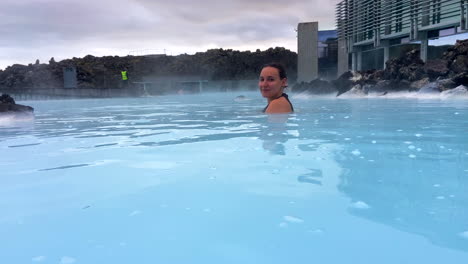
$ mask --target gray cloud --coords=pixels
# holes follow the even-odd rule
[[[37,58],[46,61],[52,56],[58,60],[73,57],[79,57],[91,54],[98,56],[109,55],[126,55],[129,51],[148,49],[161,50],[165,49],[174,54],[195,52],[217,47],[240,49],[266,48],[270,45],[280,45],[295,51],[295,28],[299,22],[320,21],[320,29],[330,29],[334,27],[334,6],[340,0],[268,0],[234,0],[230,1],[208,0],[204,1],[182,0],[104,0],[97,1],[85,0],[25,0],[19,1],[3,0],[0,15],[0,69],[15,63],[31,63]]]

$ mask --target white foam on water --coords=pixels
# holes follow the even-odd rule
[[[154,161],[147,161],[149,162],[144,162],[136,163],[132,162],[131,164],[127,165],[132,168],[147,169],[165,169],[163,170],[171,169],[177,167],[177,163],[176,162],[172,162]]]
[[[284,216],[283,219],[288,222],[293,223],[302,223],[305,221],[302,219],[297,217],[286,215],[288,216]]]
[[[463,238],[466,239],[468,239],[468,231],[465,231],[458,234],[458,235]]]
[[[350,206],[353,208],[358,209],[370,209],[370,206],[366,203],[362,201],[358,201],[354,203],[353,202]]]
[[[411,154],[407,157],[412,158],[416,158],[416,155],[412,154]]]
[[[32,260],[34,262],[41,262],[45,260],[47,258],[44,256],[35,256],[37,257],[33,257]]]
[[[76,259],[72,257],[67,256],[63,256],[61,259],[60,264],[71,264],[76,262]]]
[[[290,130],[289,129],[288,134],[295,137],[299,137],[300,135],[300,133],[296,130]]]
[[[316,229],[314,230],[307,230],[308,233],[318,234],[322,234],[324,231],[321,229]]]
[[[420,133],[414,135],[417,137],[421,137],[422,135],[423,134],[418,134]]]
[[[457,87],[456,88],[444,91],[440,93],[440,98],[443,99],[463,99],[468,98],[468,92],[467,87],[461,85]]]
[[[362,155],[361,154],[361,152],[357,149],[356,149],[351,152],[351,153],[356,156]]]
[[[129,214],[130,218],[131,217],[141,214],[141,211],[137,210],[134,211]]]

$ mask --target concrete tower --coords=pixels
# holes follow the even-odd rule
[[[298,26],[298,77],[297,82],[309,82],[317,78],[318,78],[318,22],[307,22],[305,23],[299,23]]]

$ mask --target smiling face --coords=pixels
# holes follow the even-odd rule
[[[280,79],[279,70],[276,68],[270,66],[263,68],[260,74],[259,81],[259,88],[261,93],[263,97],[267,98],[269,102],[281,96],[285,87],[287,86],[287,78]]]

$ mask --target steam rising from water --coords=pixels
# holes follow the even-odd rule
[[[0,114],[0,128],[5,127],[20,127],[32,125],[34,122],[34,115],[32,114],[20,113],[22,114],[14,113],[9,113],[5,114]]]
[[[385,94],[381,93],[370,93],[367,95],[345,93],[336,98],[336,93],[320,95],[311,94],[307,92],[303,92],[292,96],[293,99],[308,100],[320,98],[327,99],[335,98],[338,99],[355,99],[370,98],[374,98],[403,99],[407,98],[410,99],[429,99],[452,100],[468,100],[468,93],[462,93],[464,94],[456,93],[449,93],[445,92],[439,93],[429,93],[407,92],[393,92]]]

